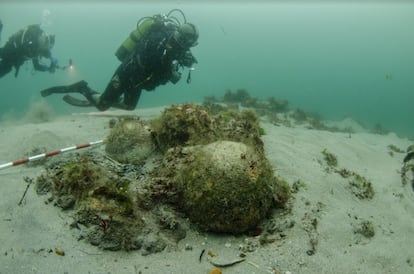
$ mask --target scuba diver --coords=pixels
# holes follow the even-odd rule
[[[43,97],[56,93],[81,93],[87,100],[81,100],[67,94],[62,98],[66,103],[76,106],[95,106],[98,110],[103,111],[111,107],[127,110],[134,110],[139,100],[142,90],[151,91],[158,86],[171,82],[175,84],[180,80],[181,76],[180,68],[189,67],[187,82],[191,82],[191,75],[192,65],[198,62],[189,49],[197,45],[198,31],[194,25],[187,22],[184,14],[181,10],[173,9],[166,15],[155,15],[151,17],[144,17],[138,21],[137,27],[117,50],[116,55],[121,62],[109,82],[104,92],[101,94],[91,89],[86,81],[80,81],[72,85],[51,87],[40,92]],[[180,13],[184,19],[182,23],[172,14],[176,12]]]
[[[54,73],[57,66],[57,59],[52,56],[51,49],[53,48],[56,36],[47,34],[42,30],[39,24],[32,24],[12,35],[0,50],[0,78],[2,77],[11,71],[14,66],[15,72],[14,76],[17,77],[19,72],[20,66],[26,61],[31,59],[35,70],[40,71],[47,71],[51,73]],[[40,62],[41,58],[45,58],[50,59],[50,65],[46,66]],[[2,25],[0,21],[0,30],[1,32]]]

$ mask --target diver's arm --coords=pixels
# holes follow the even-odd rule
[[[189,68],[189,70],[187,78],[187,83],[191,83],[191,71],[194,70],[193,65],[197,63],[198,63],[197,59],[193,56],[190,50],[184,52],[179,56],[178,60],[174,60],[172,61],[171,70],[170,82],[174,84],[175,84],[181,79],[182,73],[179,71],[180,67],[185,67]]]
[[[40,62],[38,57],[34,57],[36,58],[32,58],[32,62],[35,70],[38,71],[48,71],[49,69],[49,67],[42,64]]]
[[[50,59],[50,65],[48,66],[41,64],[39,59],[41,58],[39,57],[32,58],[32,62],[35,70],[40,71],[49,71],[50,73],[54,73],[57,67],[57,59],[55,58],[50,54],[48,54],[49,56],[46,55],[45,57]]]
[[[184,52],[179,61],[181,66],[189,67],[189,68],[193,66],[193,65],[198,63],[197,59],[194,56],[189,49],[188,51]]]

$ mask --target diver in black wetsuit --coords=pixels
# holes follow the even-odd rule
[[[77,106],[93,106],[102,111],[112,107],[128,110],[134,110],[140,97],[142,90],[152,91],[158,86],[166,84],[168,82],[176,83],[181,79],[180,67],[186,67],[191,68],[193,64],[197,62],[189,49],[197,44],[198,32],[194,25],[186,22],[184,14],[183,13],[184,23],[180,24],[174,17],[170,17],[171,12],[181,10],[173,10],[166,16],[156,15],[152,17],[146,17],[138,22],[137,28],[124,43],[117,53],[122,62],[115,72],[104,92],[101,94],[89,88],[87,82],[81,81],[69,86],[59,86],[46,89],[41,92],[42,96],[47,96],[54,93],[62,93],[77,92],[83,95],[88,101],[77,99],[67,94],[63,98],[67,103]],[[187,83],[190,79],[190,71],[187,80]]]
[[[12,35],[0,50],[0,78],[2,77],[11,71],[14,66],[15,70],[15,77],[18,76],[20,66],[27,60],[32,60],[33,65],[35,70],[40,71],[48,71],[54,73],[57,65],[57,59],[52,56],[51,51],[54,45],[55,40],[55,36],[46,34],[37,23],[33,25],[30,25]],[[50,65],[48,66],[41,64],[40,59],[45,58],[50,59]],[[1,34],[2,25],[0,20],[0,32]]]

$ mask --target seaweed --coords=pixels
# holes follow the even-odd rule
[[[333,154],[329,152],[328,152],[326,148],[324,148],[321,153],[323,154],[324,158],[324,159],[326,163],[329,167],[336,167],[338,166],[338,162],[337,157]]]
[[[414,189],[414,160],[413,162],[414,156],[413,158],[414,152],[414,146],[412,145],[407,148],[407,152],[408,152],[404,159],[402,168],[401,169],[401,175],[402,185],[404,186],[408,184],[410,181],[413,191]]]
[[[338,164],[337,157],[333,154],[324,149],[322,153],[328,166],[327,170],[328,172],[332,171],[338,174],[343,178],[348,180],[348,184],[352,193],[359,199],[373,199],[375,192],[371,181],[355,172],[349,170],[345,168],[337,168]]]
[[[404,150],[397,147],[396,145],[391,144],[387,146],[389,150],[397,153],[402,153],[406,152]]]
[[[305,123],[303,122],[307,121],[307,116],[306,112],[300,109],[296,109],[289,115],[298,123]]]
[[[355,173],[354,173],[350,180],[349,181],[349,185],[351,186],[351,190],[354,195],[360,199],[372,199],[374,195],[374,190],[372,184],[369,180],[362,176]]]
[[[363,221],[362,221],[357,225],[354,228],[354,233],[359,234],[365,237],[366,238],[371,238],[375,236],[375,230],[374,225],[369,221],[365,220]]]
[[[380,135],[385,135],[389,133],[390,132],[389,130],[384,128],[380,123],[376,123],[374,126],[374,127],[371,131],[372,133]]]
[[[283,112],[287,112],[289,108],[288,107],[289,102],[286,100],[284,100],[278,99],[272,96],[273,97],[269,97],[267,100],[269,104],[269,110],[272,112],[280,113]]]
[[[223,100],[225,102],[236,103],[240,102],[241,103],[245,103],[251,98],[249,94],[246,89],[237,89],[236,92],[232,92],[231,90],[227,90],[224,95]]]
[[[199,144],[205,144],[217,139],[217,122],[210,114],[207,109],[201,106],[190,104],[183,105],[175,105],[165,109],[160,118],[151,121],[152,133],[153,139],[159,150],[163,152],[172,147]]]

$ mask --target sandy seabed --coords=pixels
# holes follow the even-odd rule
[[[393,134],[379,135],[359,130],[354,134],[313,130],[301,126],[287,127],[263,122],[265,151],[277,175],[285,179],[291,186],[300,185],[291,202],[292,207],[289,218],[295,223],[273,242],[257,246],[246,254],[245,261],[231,266],[221,268],[223,273],[414,273],[414,192],[410,183],[403,186],[400,172],[405,154],[390,151],[389,145],[405,150],[413,142]],[[206,253],[214,254],[219,261],[230,262],[239,256],[241,246],[245,246],[248,241],[255,242],[254,237],[210,234],[193,230],[187,232],[187,236],[174,247],[155,254],[144,256],[138,251],[103,251],[83,241],[79,241],[70,227],[72,217],[61,209],[45,204],[45,198],[36,194],[34,187],[30,187],[21,205],[18,205],[27,187],[24,177],[35,178],[43,171],[41,166],[18,165],[0,170],[0,242],[0,273],[144,273],[208,273],[213,267]],[[0,163],[6,163],[23,157],[35,147],[43,147],[52,150],[104,139],[109,132],[109,119],[126,112],[116,111],[101,113],[89,112],[58,117],[48,122],[38,123],[3,123],[0,128]],[[344,169],[364,177],[371,182],[375,194],[372,199],[362,199],[356,196],[347,179],[326,166],[323,153],[325,149],[337,157],[339,169]],[[154,118],[161,114],[162,108],[151,108],[127,113],[146,119]],[[83,149],[105,151],[103,145]],[[65,157],[65,153],[53,157]],[[309,252],[313,244],[315,252]],[[199,259],[203,249],[205,254]]]

